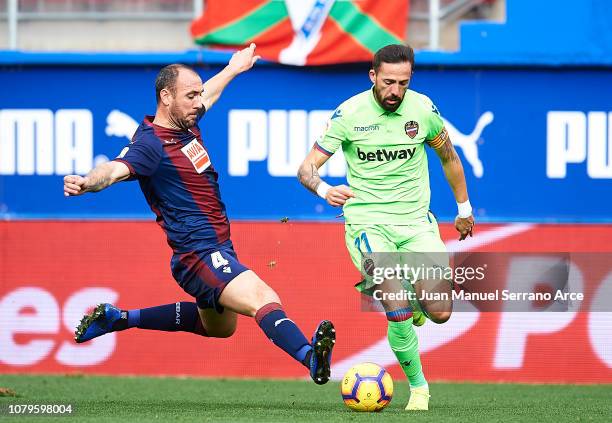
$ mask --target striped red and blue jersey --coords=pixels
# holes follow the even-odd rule
[[[216,246],[230,239],[230,228],[225,206],[221,199],[217,175],[207,150],[202,141],[200,130],[196,125],[187,131],[181,131],[163,127],[153,124],[153,116],[146,116],[135,133],[130,143],[115,160],[127,165],[131,174],[131,179],[137,179],[148,204],[156,216],[156,220],[166,233],[168,242],[175,253],[182,253],[205,250]]]

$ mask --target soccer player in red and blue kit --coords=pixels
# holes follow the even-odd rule
[[[119,181],[138,180],[143,193],[174,252],[171,262],[172,274],[182,289],[195,298],[195,302],[181,302],[135,310],[122,310],[110,304],[101,304],[83,318],[75,333],[76,342],[84,342],[106,333],[135,327],[163,331],[184,331],[204,336],[225,338],[234,334],[238,314],[254,317],[263,331],[272,342],[308,368],[315,383],[324,384],[329,380],[331,355],[335,340],[335,330],[331,321],[323,320],[317,327],[311,340],[307,340],[295,323],[287,317],[274,290],[238,260],[230,238],[230,224],[219,192],[218,177],[201,137],[197,121],[218,99],[222,91],[235,76],[250,69],[259,58],[255,53],[255,44],[234,54],[225,68],[203,84],[198,74],[187,66],[176,64],[161,69],[156,80],[157,110],[155,116],[147,116],[138,128],[130,143],[115,160],[99,165],[85,176],[69,175],[64,178],[64,195],[71,196],[100,191]]]

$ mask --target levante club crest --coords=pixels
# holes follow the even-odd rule
[[[412,139],[418,134],[419,124],[415,121],[410,121],[405,124],[405,131],[408,136]]]

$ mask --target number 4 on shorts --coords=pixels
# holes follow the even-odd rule
[[[224,266],[227,266],[229,263],[226,259],[222,257],[221,252],[217,251],[211,254],[211,258],[212,264],[215,269],[217,269]]]

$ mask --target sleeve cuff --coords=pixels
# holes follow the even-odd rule
[[[314,145],[317,150],[328,156],[332,156],[333,154],[334,153],[327,150],[320,146],[318,142],[315,142],[315,145]]]

